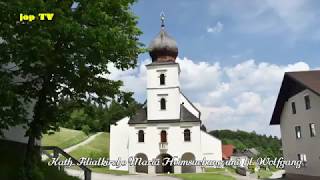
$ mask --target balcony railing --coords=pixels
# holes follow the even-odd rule
[[[159,148],[161,151],[165,151],[168,150],[168,143],[166,142],[160,142],[159,144]]]

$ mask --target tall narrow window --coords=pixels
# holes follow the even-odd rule
[[[302,161],[302,166],[305,167],[307,162],[307,159],[306,154],[298,154],[298,160],[301,161]]]
[[[184,141],[188,141],[187,142],[191,141],[191,134],[189,129],[185,129],[184,132]]]
[[[144,131],[143,130],[139,130],[138,133],[138,142],[144,142]]]
[[[296,138],[299,139],[301,138],[301,127],[300,126],[296,126],[295,128]]]
[[[292,102],[291,104],[292,110],[292,114],[296,114],[296,107],[295,102]]]
[[[166,108],[166,102],[165,98],[161,98],[160,102],[160,106],[161,110],[165,110]]]
[[[161,138],[161,142],[167,142],[167,132],[164,130],[162,130],[160,134]]]
[[[165,75],[164,74],[160,74],[160,85],[165,85]]]
[[[307,110],[311,108],[310,102],[310,98],[309,95],[305,95],[304,97],[305,103],[305,107]]]
[[[309,125],[310,131],[310,136],[312,137],[316,136],[316,132],[315,125],[314,123],[310,123]]]

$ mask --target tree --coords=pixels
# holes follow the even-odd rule
[[[126,104],[120,104],[122,103],[115,100],[111,100],[113,101],[107,105],[98,105],[87,103],[86,107],[80,107],[70,108],[67,106],[73,105],[74,107],[77,103],[69,102],[65,102],[65,108],[66,120],[61,123],[60,126],[73,129],[79,130],[86,131],[86,133],[91,132],[98,132],[103,131],[110,132],[110,125],[115,123],[119,120],[127,116],[132,116],[135,112],[142,104],[137,103],[132,97]]]
[[[135,0],[98,0],[94,1],[76,0],[80,4],[73,12],[70,8],[74,0],[54,1],[35,0],[31,1],[21,1],[17,0],[7,1],[0,0],[0,6],[0,61],[1,73],[8,79],[0,78],[5,83],[1,86],[9,85],[7,90],[0,89],[0,94],[10,94],[5,103],[0,104],[3,107],[8,107],[7,113],[1,108],[1,127],[6,127],[23,122],[27,123],[28,128],[26,134],[29,138],[25,160],[26,174],[26,179],[32,179],[32,171],[27,170],[34,168],[40,160],[39,150],[35,144],[36,139],[40,139],[43,133],[57,129],[62,111],[60,104],[62,100],[67,99],[77,102],[80,106],[88,101],[99,104],[106,104],[114,98],[126,105],[129,94],[120,90],[122,82],[109,79],[111,63],[117,68],[123,70],[135,67],[138,54],[143,51],[142,44],[137,40],[141,32],[137,26],[137,17],[129,10]],[[52,21],[41,21],[37,19],[33,21],[19,21],[20,13],[37,16],[41,12],[55,13]],[[30,120],[23,115],[24,105],[34,101],[33,115]],[[12,115],[15,108],[18,115]],[[15,116],[21,117],[16,120]]]

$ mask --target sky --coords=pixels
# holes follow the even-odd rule
[[[319,55],[320,37],[320,11],[316,11],[320,8],[320,1],[296,0],[205,0],[192,1],[182,0],[163,0],[159,1],[153,0],[140,0],[132,8],[133,13],[140,18],[138,25],[143,33],[139,39],[147,47],[150,42],[158,33],[160,29],[160,14],[163,10],[165,17],[165,30],[178,42],[179,54],[177,60],[181,67],[180,81],[181,89],[188,97],[202,112],[202,120],[208,130],[223,129],[254,131],[261,134],[280,135],[279,126],[268,126],[284,72],[314,69],[319,69],[320,65]],[[146,99],[146,72],[145,65],[151,62],[148,52],[139,56],[139,62],[137,68],[122,72],[113,68],[112,78],[124,80],[124,89],[135,92],[134,96],[140,103]]]

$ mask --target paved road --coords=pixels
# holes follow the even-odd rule
[[[150,175],[144,174],[138,175],[140,174],[134,175],[116,175],[97,173],[92,173],[92,180],[143,180],[180,180],[177,178],[167,176],[159,175]],[[76,176],[82,179],[83,180],[83,172],[78,170],[66,169],[67,174],[71,175],[72,176]]]

